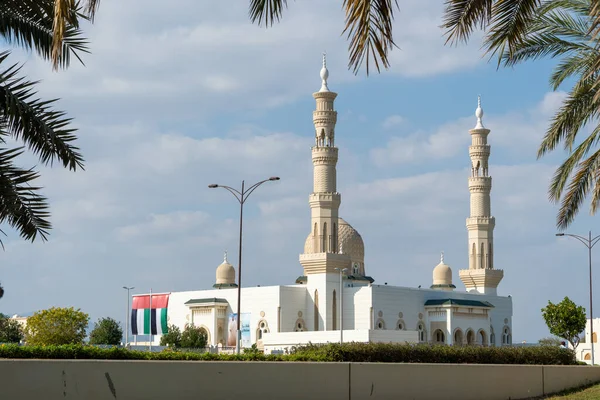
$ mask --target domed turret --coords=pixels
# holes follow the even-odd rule
[[[445,290],[452,291],[455,287],[452,282],[452,271],[449,265],[445,264],[444,260],[444,256],[443,251],[441,255],[441,260],[439,264],[434,268],[433,273],[433,283],[430,288],[432,289]]]
[[[224,261],[217,267],[216,272],[216,283],[212,287],[217,288],[238,287],[235,280],[235,270],[233,266],[228,262],[227,257],[227,252],[225,252],[224,257]]]

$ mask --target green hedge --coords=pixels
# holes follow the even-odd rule
[[[343,345],[335,344],[302,346],[291,349],[290,354],[278,355],[265,355],[259,352],[251,351],[239,355],[231,354],[217,354],[167,350],[156,353],[130,350],[122,348],[100,348],[92,346],[71,345],[61,346],[34,346],[0,345],[0,358],[59,359],[103,359],[126,360],[187,360],[210,361],[306,361],[329,362],[377,362],[400,363],[464,363],[487,364],[533,364],[556,365],[577,365],[574,351],[548,346],[524,347],[456,347],[452,346],[368,343],[349,343]]]

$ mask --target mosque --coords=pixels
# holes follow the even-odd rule
[[[482,123],[483,111],[479,100],[476,112],[476,126],[469,131],[472,141],[469,151],[471,166],[468,187],[470,194],[470,215],[466,220],[469,267],[458,271],[465,290],[456,290],[450,266],[445,263],[443,255],[433,271],[430,289],[377,285],[367,271],[363,238],[352,226],[337,214],[342,198],[336,187],[338,152],[335,135],[337,115],[334,105],[337,94],[329,90],[327,82],[329,74],[324,56],[320,75],[322,82],[321,89],[312,95],[317,102],[313,115],[315,141],[312,151],[314,185],[309,197],[311,217],[307,226],[310,230],[299,258],[303,272],[292,285],[241,288],[241,348],[256,345],[267,353],[280,352],[295,345],[311,343],[346,342],[441,343],[451,345],[501,346],[512,343],[512,298],[497,295],[497,288],[503,277],[503,270],[495,269],[493,239],[495,219],[491,214],[490,194],[492,183],[488,162],[490,151],[488,136],[490,132]],[[238,292],[235,267],[225,260],[217,268],[214,289],[168,293],[167,322],[183,329],[187,323],[204,329],[211,346],[231,347],[236,345]],[[152,343],[157,346],[161,340],[159,335],[153,337]]]

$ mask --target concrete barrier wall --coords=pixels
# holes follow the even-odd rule
[[[417,400],[440,399],[521,399],[545,394],[600,381],[600,368],[583,366],[536,366],[514,365],[342,363],[229,362],[135,361],[69,360],[5,360],[0,360],[0,399],[84,400],[218,399],[379,399],[412,399]]]

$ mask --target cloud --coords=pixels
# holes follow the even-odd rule
[[[402,124],[405,120],[403,116],[397,115],[390,115],[383,121],[382,126],[385,129],[390,129],[397,126]]]
[[[412,132],[405,136],[392,136],[384,147],[371,149],[371,158],[376,165],[382,167],[398,164],[420,164],[441,159],[449,159],[459,155],[464,156],[464,150],[470,143],[469,130],[473,128],[475,123],[475,117],[464,117],[453,121],[447,122],[433,132],[420,131]],[[539,103],[524,111],[510,111],[502,115],[486,112],[484,116],[484,126],[491,130],[489,142],[494,150],[500,149],[519,154],[527,154],[532,160],[539,144],[545,132],[549,119],[559,107],[566,95],[564,92],[551,92],[545,94]]]

